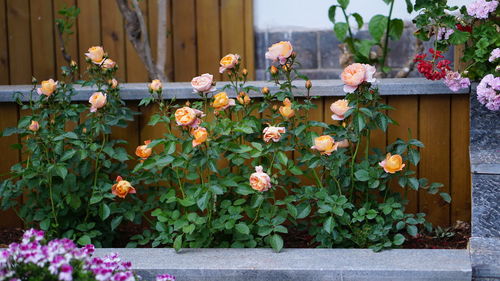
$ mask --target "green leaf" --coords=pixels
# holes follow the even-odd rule
[[[349,0],[338,0],[339,5],[344,9],[346,9],[349,4]]]
[[[414,237],[418,234],[418,228],[414,225],[407,225],[406,228],[408,234]]]
[[[328,217],[323,224],[323,228],[327,233],[331,233],[333,220],[333,217]]]
[[[174,241],[173,246],[176,252],[179,252],[182,247],[182,245],[183,235],[180,235],[176,237]]]
[[[116,228],[117,227],[118,227],[121,222],[123,218],[123,216],[117,216],[119,217],[115,217],[111,222],[111,230],[115,230]]]
[[[399,221],[396,225],[396,229],[399,230],[403,229],[405,226],[406,225],[404,221]]]
[[[94,195],[90,198],[90,202],[91,206],[93,204],[95,204],[99,202],[103,199],[103,196],[99,194],[98,195]]]
[[[237,224],[236,223],[235,228],[236,230],[241,233],[247,235],[250,233],[249,227],[245,224],[247,223],[242,222]]]
[[[201,197],[197,200],[197,204],[198,206],[201,211],[204,211],[208,205],[208,204],[210,197],[208,192],[205,192],[202,197]]]
[[[104,203],[100,205],[99,213],[100,219],[104,221],[107,217],[108,218],[111,212],[110,208],[109,207],[106,203]]]
[[[328,16],[330,21],[335,24],[335,20],[336,10],[337,6],[336,5],[332,5],[332,7],[331,5],[328,11]]]
[[[370,179],[369,172],[365,170],[359,170],[355,172],[355,176],[357,180],[362,181],[368,181]]]
[[[78,239],[77,243],[82,246],[84,246],[90,244],[91,244],[91,239],[88,235],[84,235]]]
[[[291,166],[293,167],[289,168],[289,171],[294,175],[302,175],[303,173],[301,169],[296,166]]]
[[[346,37],[348,29],[348,27],[347,23],[341,22],[334,24],[334,29],[335,35],[340,42],[344,41]]]
[[[67,168],[63,165],[55,165],[53,169],[54,169],[55,173],[64,180],[67,174]]]
[[[290,215],[294,218],[296,218],[298,214],[298,210],[297,209],[294,205],[290,204],[287,204],[287,208]]]
[[[50,226],[50,220],[51,222],[50,218],[47,218],[43,220],[40,223],[40,228],[45,231],[49,230]]]
[[[308,204],[302,209],[301,210],[299,205],[299,211],[297,217],[297,219],[301,219],[307,217],[311,211],[311,208],[309,204]]]
[[[409,14],[413,12],[413,5],[411,1],[412,0],[405,0],[407,8],[407,11]]]
[[[66,151],[60,159],[59,161],[65,161],[70,159],[76,154],[76,150],[72,150],[74,149]]]
[[[357,23],[358,27],[358,29],[361,29],[362,28],[364,23],[363,19],[361,15],[357,13],[352,13],[351,15],[354,17]]]
[[[379,14],[372,17],[369,23],[368,28],[369,32],[376,41],[380,41],[385,32],[387,25],[387,17]]]
[[[455,30],[454,31],[450,36],[449,39],[449,43],[454,45],[458,45],[463,44],[469,39],[470,35],[470,33],[465,31]]]
[[[404,24],[403,20],[399,19],[392,19],[391,22],[389,34],[392,40],[399,40],[401,37],[403,33],[404,28]]]
[[[363,115],[358,113],[358,114],[355,115],[356,125],[358,132],[361,132],[364,128],[366,124]]]
[[[398,246],[403,244],[405,240],[405,238],[401,233],[400,235],[399,233],[395,235],[393,239],[393,244]]]
[[[420,160],[420,154],[417,150],[413,149],[409,149],[408,152],[408,157],[410,161],[413,165],[417,166]]]
[[[276,253],[280,252],[283,247],[283,240],[280,235],[276,234],[275,234],[270,237],[270,244],[273,249]]]
[[[370,55],[370,52],[372,48],[376,42],[372,40],[360,40],[360,41],[355,43],[356,48],[356,52],[364,57],[368,59]]]
[[[278,160],[282,165],[286,166],[288,161],[288,158],[284,152],[280,151],[279,151],[277,155],[278,156]]]
[[[419,182],[418,179],[414,178],[408,178],[408,183],[411,188],[415,190],[418,190],[419,186]]]
[[[220,195],[224,193],[223,188],[218,185],[214,185],[216,184],[209,186],[210,191],[214,193],[215,194]]]
[[[448,203],[451,203],[451,199],[452,200],[450,195],[448,193],[442,192],[440,193],[439,193],[443,200]]]

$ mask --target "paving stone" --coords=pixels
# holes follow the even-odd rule
[[[340,69],[341,67],[339,63],[339,58],[341,53],[338,46],[340,42],[334,35],[333,31],[332,30],[328,31],[322,31],[318,32],[319,40],[320,64],[320,68],[336,68]]]
[[[294,47],[294,50],[297,54],[297,61],[301,64],[299,69],[314,69],[318,68],[318,36],[317,32],[302,31],[300,32],[292,32],[292,38],[291,42]]]

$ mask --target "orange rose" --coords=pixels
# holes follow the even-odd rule
[[[193,138],[195,138],[192,141],[192,146],[195,147],[203,143],[207,140],[208,136],[208,134],[206,128],[200,127],[199,127],[192,131]]]
[[[220,60],[220,65],[219,72],[222,73],[229,69],[233,69],[239,62],[240,56],[237,54],[229,54],[225,56]]]
[[[224,110],[229,107],[235,105],[235,100],[233,99],[229,99],[226,93],[224,92],[220,92],[214,96],[214,100],[212,105],[216,111],[220,111]]]
[[[151,142],[151,140],[146,140],[145,142],[144,140],[144,145],[141,145],[136,148],[136,150],[135,154],[139,157],[143,159],[147,159],[152,153],[152,148],[149,148],[148,146]]]
[[[101,64],[105,54],[103,48],[100,46],[94,46],[88,49],[88,53],[85,53],[86,57],[90,59],[94,64]]]
[[[383,161],[379,162],[379,165],[383,168],[386,173],[390,173],[392,174],[396,172],[401,171],[405,166],[406,165],[402,163],[402,158],[400,155],[396,154],[391,156],[391,155],[392,154],[388,153]]]
[[[39,123],[36,121],[32,120],[30,125],[29,125],[28,129],[34,132],[37,132],[39,129]]]
[[[112,187],[112,194],[121,198],[125,198],[128,193],[135,194],[136,192],[135,188],[133,188],[129,181],[123,180],[121,176],[116,177],[116,182]]]
[[[349,109],[351,109],[348,104],[349,104],[347,100],[343,99],[339,100],[337,100],[337,101],[331,104],[330,108],[333,114],[331,117],[334,120],[342,120],[345,118],[344,115]]]
[[[375,67],[367,64],[354,63],[345,68],[341,75],[341,78],[345,84],[344,89],[345,92],[350,93],[354,92],[360,84],[366,81],[372,83],[377,80],[373,77],[376,71]]]
[[[278,142],[281,138],[281,134],[284,134],[286,131],[284,127],[280,127],[268,126],[270,127],[266,127],[263,131],[263,139],[265,142],[269,142],[271,139],[275,142]]]
[[[327,135],[323,135],[314,139],[314,144],[315,145],[310,148],[313,149],[317,150],[322,154],[330,155],[332,152],[337,150],[338,145],[331,136]]]
[[[154,92],[157,92],[162,90],[162,84],[160,80],[158,79],[154,79],[149,85],[149,89]]]
[[[255,168],[256,172],[251,174],[250,179],[250,184],[253,189],[258,191],[261,192],[267,191],[271,186],[271,181],[270,176],[263,172],[263,170],[262,166],[256,166]]]
[[[106,105],[107,99],[107,95],[102,93],[103,92],[94,92],[89,99],[89,103],[91,103],[91,106],[90,111],[92,112],[96,112],[97,110],[97,109],[101,108]]]
[[[281,42],[273,44],[272,46],[268,48],[268,52],[265,53],[265,57],[273,61],[279,61],[280,64],[284,64],[288,58],[292,55],[293,49],[292,44],[288,41],[281,41]]]
[[[287,119],[288,119],[294,116],[295,115],[295,111],[292,109],[292,105],[291,101],[287,98],[283,101],[283,106],[280,106],[279,111],[282,116]]]
[[[251,102],[251,98],[249,97],[247,93],[243,92],[240,92],[237,98],[238,102],[243,105],[247,105]]]
[[[185,106],[176,110],[175,114],[176,123],[181,126],[189,126],[195,128],[201,123],[201,119],[198,118],[201,117],[205,116],[202,111]]]
[[[114,78],[108,81],[109,86],[113,89],[116,89],[118,85],[118,81]]]
[[[42,94],[48,97],[49,97],[53,94],[57,87],[57,83],[59,82],[56,82],[52,79],[48,79],[50,80],[45,80],[41,82],[41,87],[37,89],[37,93],[40,95],[42,95]]]

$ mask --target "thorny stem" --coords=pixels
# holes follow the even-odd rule
[[[353,54],[355,53],[355,49],[353,44],[354,38],[349,22],[349,19],[344,8],[342,6],[341,8],[346,21],[348,27],[349,37],[352,39],[348,41],[349,48],[351,49],[351,53]]]
[[[324,188],[323,187],[321,180],[320,180],[316,171],[316,169],[312,169],[313,173],[314,176],[317,183],[320,188]]]
[[[382,69],[382,72],[384,72],[384,68],[387,56],[388,50],[389,36],[390,38],[389,34],[391,26],[391,18],[394,4],[395,0],[392,0],[391,3],[388,17],[387,18],[387,24],[385,36],[385,40],[383,48],[383,56],[381,65]]]
[[[358,151],[360,145],[361,139],[359,139],[356,145],[356,148],[351,160],[351,185],[350,198],[351,200],[354,192],[354,166],[356,158]]]

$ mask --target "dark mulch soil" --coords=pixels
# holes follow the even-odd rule
[[[421,234],[416,237],[412,237],[408,236],[406,241],[403,245],[403,248],[410,249],[466,249],[470,235],[470,224],[458,221],[456,225],[438,233],[427,233]],[[313,237],[308,234],[306,230],[291,230],[288,234],[283,235],[286,248],[314,248],[318,245],[312,242]],[[23,232],[21,228],[8,228],[4,229],[0,229],[0,249],[13,242],[19,242]],[[142,232],[142,226],[129,225],[118,230],[120,233],[120,239],[117,239],[113,245],[115,247],[125,247],[131,237],[136,234]],[[141,247],[150,247],[150,245],[138,246]]]

